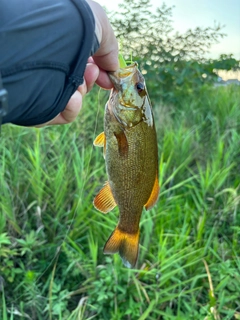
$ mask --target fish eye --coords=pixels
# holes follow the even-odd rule
[[[145,96],[146,93],[144,84],[142,82],[138,82],[137,84],[136,82],[136,88],[138,92],[138,93],[141,97]]]
[[[143,90],[144,90],[144,86],[143,83],[139,82],[136,84],[136,89],[137,89],[139,93]]]

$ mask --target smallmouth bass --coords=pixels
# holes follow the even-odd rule
[[[120,213],[119,221],[117,226],[110,236],[104,247],[104,254],[110,254],[119,253],[125,266],[131,268],[135,266],[138,258],[139,236],[139,224],[143,208],[147,210],[151,208],[157,201],[159,192],[158,171],[158,158],[157,139],[152,110],[146,87],[144,78],[137,67],[137,62],[113,72],[109,72],[109,76],[114,86],[110,94],[110,96],[105,108],[104,127],[104,132],[98,135],[94,141],[95,146],[103,147],[108,180],[93,201],[95,208],[104,213],[111,211],[117,205]]]

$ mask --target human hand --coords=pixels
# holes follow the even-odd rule
[[[86,0],[90,7],[95,18],[95,32],[99,42],[100,46],[96,53],[88,59],[84,75],[84,83],[78,87],[77,91],[73,94],[64,110],[49,122],[36,126],[37,127],[42,127],[47,125],[66,124],[73,122],[81,110],[83,96],[90,91],[95,83],[105,89],[111,89],[113,86],[107,74],[107,71],[114,71],[118,69],[118,43],[106,14],[102,7],[97,3],[91,0]]]

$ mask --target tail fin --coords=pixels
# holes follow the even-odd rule
[[[104,253],[106,254],[110,254],[119,253],[122,259],[124,265],[129,268],[133,268],[136,264],[138,256],[138,252],[139,234],[140,234],[139,229],[136,233],[132,234],[121,231],[118,226],[116,228],[111,235],[105,245],[104,249]]]

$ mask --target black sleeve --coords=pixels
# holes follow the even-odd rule
[[[95,34],[95,21],[90,8],[84,0],[0,0],[0,71],[2,75],[3,87],[8,91],[9,109],[7,114],[3,119],[3,123],[9,122],[20,125],[30,126],[47,122],[64,110],[69,99],[83,81],[83,76],[88,57],[96,51],[98,44]]]

